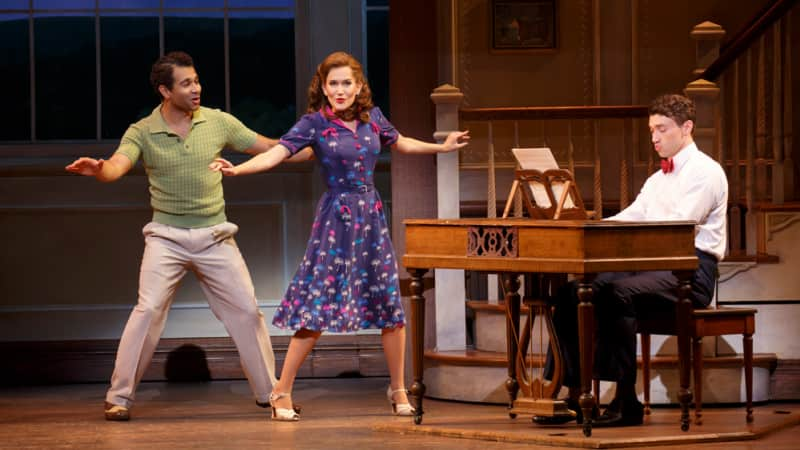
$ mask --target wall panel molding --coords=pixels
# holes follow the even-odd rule
[[[96,382],[109,382],[119,341],[109,340],[76,340],[33,342],[0,342],[0,351],[4,355],[3,367],[0,371],[0,385],[19,385]],[[246,378],[240,366],[238,353],[230,337],[219,338],[161,339],[142,381],[203,381]],[[388,376],[379,333],[355,335],[323,335],[301,368],[297,376],[303,378],[374,376]],[[272,342],[276,355],[276,366],[279,373],[289,341],[289,336],[273,336]]]

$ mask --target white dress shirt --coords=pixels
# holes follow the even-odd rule
[[[721,261],[724,256],[727,243],[726,223],[727,219],[728,184],[724,170],[716,161],[698,149],[696,144],[692,143],[679,151],[673,158],[674,168],[672,172],[666,174],[659,170],[648,178],[634,202],[618,214],[607,220],[633,221],[690,220],[697,222],[695,230],[695,248],[714,255]]]

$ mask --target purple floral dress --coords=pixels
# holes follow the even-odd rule
[[[391,328],[405,326],[405,317],[400,299],[397,265],[380,197],[373,184],[374,169],[382,147],[396,143],[399,134],[378,107],[371,109],[369,124],[358,121],[355,134],[338,119],[329,120],[321,111],[304,115],[280,141],[293,154],[307,146],[312,146],[329,190],[319,200],[306,252],[274,316],[273,324],[280,328],[338,332],[349,332],[370,328]]]

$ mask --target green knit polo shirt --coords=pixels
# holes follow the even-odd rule
[[[191,130],[185,140],[170,130],[161,115],[159,104],[149,116],[131,125],[126,131],[116,152],[128,157],[134,165],[141,155],[149,182],[154,222],[185,228],[198,228],[216,225],[226,220],[221,173],[209,170],[208,165],[226,148],[238,151],[244,151],[255,143],[257,134],[231,115],[220,110],[201,107],[193,114]]]

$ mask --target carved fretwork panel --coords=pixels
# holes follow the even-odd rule
[[[516,228],[512,227],[487,227],[477,226],[469,228],[468,241],[467,256],[513,257],[518,257],[518,232]]]

